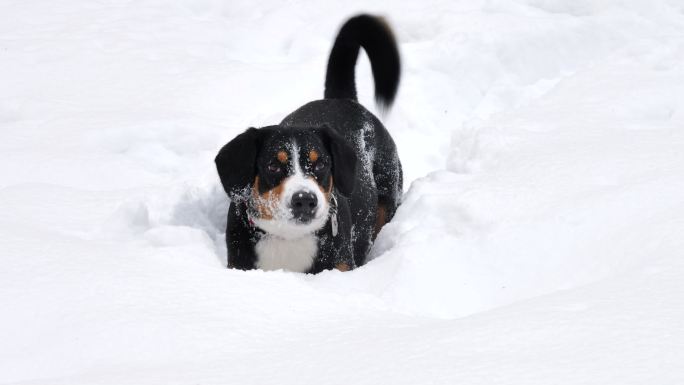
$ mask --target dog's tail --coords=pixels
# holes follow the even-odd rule
[[[349,19],[340,30],[331,52],[327,68],[324,98],[329,99],[348,99],[357,100],[355,81],[355,67],[360,47],[364,48],[369,58],[375,83],[375,96],[376,102],[381,109],[388,109],[392,104],[397,92],[400,76],[400,61],[398,49],[392,31],[386,22],[381,18],[363,14]]]

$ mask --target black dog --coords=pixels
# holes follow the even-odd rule
[[[370,60],[375,83],[376,100],[381,107],[389,107],[394,100],[399,82],[400,70],[399,54],[392,32],[382,19],[366,15],[351,18],[341,29],[332,50],[327,69],[324,99],[308,103],[286,117],[279,125],[248,129],[223,147],[215,159],[222,184],[231,200],[226,233],[229,267],[244,269],[284,270],[315,273],[328,269],[348,270],[363,264],[373,241],[382,226],[392,218],[400,202],[403,181],[402,170],[394,142],[385,128],[377,118],[357,102],[354,71],[360,47],[364,48]]]

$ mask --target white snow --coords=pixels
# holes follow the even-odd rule
[[[0,384],[11,384],[656,384],[684,384],[684,72],[684,5],[678,0],[554,0],[394,1],[371,5],[359,0],[341,2],[214,0],[74,1],[3,0],[0,7]],[[404,71],[396,106],[383,119],[397,143],[405,171],[405,199],[394,221],[384,228],[372,250],[373,261],[352,272],[329,271],[318,275],[226,269],[223,234],[227,204],[212,159],[223,144],[247,127],[274,124],[298,106],[322,96],[325,65],[335,32],[346,17],[362,11],[385,15],[397,31]],[[372,109],[372,81],[366,57],[361,57],[357,74],[362,103]]]

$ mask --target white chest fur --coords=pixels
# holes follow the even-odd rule
[[[282,269],[287,271],[300,272],[307,272],[311,267],[318,250],[317,238],[312,235],[308,235],[295,239],[285,239],[267,234],[266,233],[258,242],[255,246],[255,250],[257,258],[257,267],[263,270],[275,270]]]

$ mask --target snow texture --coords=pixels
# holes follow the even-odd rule
[[[0,383],[5,384],[527,384],[684,384],[684,51],[684,6],[680,0],[490,0],[362,2],[207,0],[75,1],[2,0],[0,8]],[[376,240],[370,263],[351,272],[328,271],[318,275],[225,269],[224,231],[227,202],[212,161],[219,148],[247,127],[273,124],[304,103],[322,97],[325,66],[334,35],[345,18],[362,11],[384,15],[395,28],[404,68],[396,106],[382,118],[396,141],[406,176],[404,203]],[[360,58],[357,73],[360,101],[372,110],[372,81],[367,58]]]

